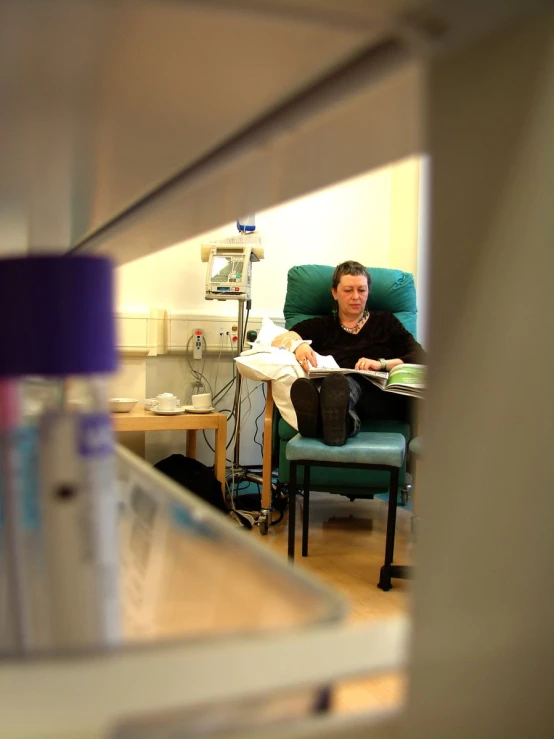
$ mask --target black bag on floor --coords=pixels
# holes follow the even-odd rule
[[[173,454],[154,465],[155,468],[186,488],[206,502],[225,513],[229,512],[224,501],[221,485],[210,468],[198,461],[180,454]]]

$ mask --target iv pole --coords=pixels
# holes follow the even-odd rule
[[[240,440],[241,432],[240,427],[241,405],[240,401],[242,388],[242,375],[237,371],[235,394],[234,408],[236,423],[234,452],[233,463],[233,467],[240,468]],[[239,357],[244,349],[244,318],[245,302],[250,309],[251,300],[245,296],[241,296],[238,300],[238,339],[237,354]]]
[[[262,476],[245,470],[240,463],[241,421],[241,407],[242,375],[236,370],[236,381],[233,411],[235,418],[234,446],[233,461],[230,471],[226,475],[226,489],[242,481],[250,481],[262,486],[263,482]],[[246,293],[236,294],[223,292],[216,295],[206,295],[207,299],[216,299],[221,300],[232,299],[237,300],[238,306],[237,334],[238,334],[237,352],[239,356],[244,349],[245,323],[245,304],[249,311],[251,304],[249,286]],[[267,534],[272,520],[272,507],[268,508],[261,508],[256,522],[262,535]],[[259,261],[259,257],[254,253],[253,249],[248,248],[248,286],[250,285],[251,265],[252,261]],[[233,238],[232,244],[237,245]],[[231,489],[231,496],[235,492]],[[249,243],[244,245],[250,247]]]
[[[233,464],[230,472],[226,477],[226,485],[229,478],[232,484],[242,481],[250,481],[262,486],[263,482],[262,476],[245,470],[240,464],[241,422],[241,407],[242,375],[237,370],[234,406],[235,422],[235,439],[233,459]],[[238,329],[238,342],[237,351],[239,356],[244,349],[245,321],[245,305],[250,310],[251,299],[243,295],[238,298],[238,319],[237,323]],[[272,519],[272,507],[268,508],[261,508],[256,522],[262,535],[267,535]],[[256,258],[252,253],[251,260]]]

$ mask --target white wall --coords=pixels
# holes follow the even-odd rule
[[[355,259],[369,266],[394,267],[413,272],[417,280],[419,160],[412,158],[256,214],[256,227],[263,240],[265,259],[253,264],[252,315],[282,315],[288,269],[296,264],[317,263],[334,265],[347,259]],[[237,316],[237,304],[233,301],[206,301],[204,297],[206,266],[200,259],[200,243],[236,234],[234,223],[121,267],[117,271],[117,309],[122,312],[147,311],[153,308],[184,311],[193,314]],[[190,373],[185,363],[166,356],[142,361],[145,368],[142,393],[131,383],[140,398],[152,393],[173,390],[186,400],[190,393]],[[253,443],[254,429],[249,423],[245,426],[242,447],[245,464],[261,463],[259,448]],[[142,376],[134,359],[131,371],[123,361],[124,373],[114,379],[114,390],[128,396],[129,372]],[[162,451],[159,438],[154,442],[147,441],[147,459],[152,455],[159,458]],[[251,396],[254,403],[252,420],[263,405],[261,390]],[[215,360],[208,357],[205,371],[213,377]],[[198,457],[209,463],[210,455],[206,447]],[[173,442],[167,452],[176,450]]]
[[[335,264],[351,257],[372,266],[389,266],[391,223],[391,168],[388,167],[277,207],[256,215],[256,227],[264,242],[265,260],[253,265],[252,314],[281,314],[285,293],[287,271],[293,265],[303,263]],[[118,270],[118,310],[129,311],[158,307],[210,314],[235,315],[236,307],[232,302],[224,303],[204,300],[205,264],[200,261],[200,243],[236,234],[236,227],[234,223],[124,266]]]
[[[409,158],[389,168],[390,172],[389,220],[390,226],[388,249],[388,261],[386,266],[410,272],[414,275],[417,285],[418,273],[418,232],[419,210],[419,181],[420,171],[419,160],[415,158]]]

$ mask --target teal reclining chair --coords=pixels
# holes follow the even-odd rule
[[[284,312],[287,330],[301,321],[313,317],[331,314],[334,304],[330,289],[334,267],[323,265],[301,265],[289,269]],[[413,275],[399,270],[383,268],[368,268],[372,283],[367,306],[369,310],[386,310],[392,312],[412,334],[416,339],[417,314],[416,293]],[[320,468],[312,468],[311,485],[313,490],[340,494],[350,498],[371,498],[376,494],[388,493],[389,474],[385,472]],[[289,483],[289,466],[285,452],[288,441],[298,432],[284,420],[275,407],[273,418],[273,458],[278,460],[278,480],[281,485]],[[410,437],[410,426],[406,423],[392,419],[388,421],[362,421],[361,431],[397,432],[404,435],[408,444]],[[406,485],[406,467],[404,463],[399,476],[399,487]],[[299,480],[303,475],[303,468],[299,467]]]

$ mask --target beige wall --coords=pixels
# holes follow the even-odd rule
[[[282,310],[288,269],[296,264],[307,263],[335,264],[349,258],[356,259],[370,266],[393,267],[417,273],[418,158],[411,158],[279,206],[256,215],[256,226],[263,239],[266,259],[253,265],[252,315],[280,314]],[[236,308],[232,302],[204,301],[204,286],[206,265],[200,261],[200,242],[225,237],[236,233],[235,223],[222,228],[121,267],[117,270],[118,290],[117,304],[120,311],[148,310],[152,307],[208,314],[236,315]]]
[[[388,266],[394,268],[405,270],[413,274],[417,285],[418,275],[418,236],[420,159],[415,157],[401,161],[390,168],[390,220],[388,254]]]

